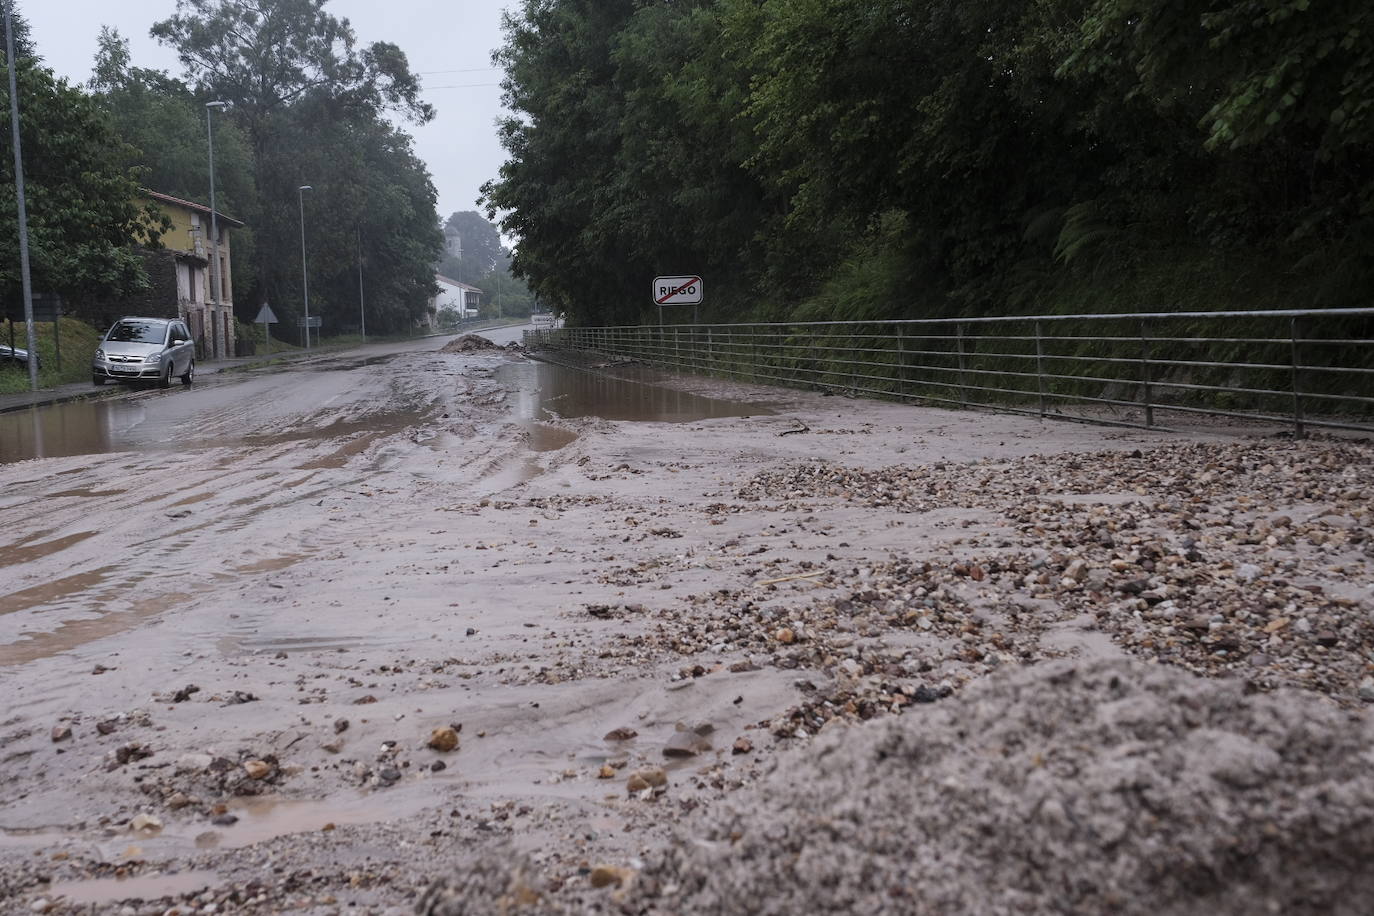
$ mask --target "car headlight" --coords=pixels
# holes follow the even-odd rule
[[[146,363],[156,363],[162,360],[162,353],[155,353],[146,356],[142,359]]]
[[[98,360],[103,360],[107,357],[103,349],[97,349],[93,357]]]

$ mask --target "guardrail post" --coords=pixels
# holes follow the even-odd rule
[[[1140,334],[1142,345],[1142,369],[1143,391],[1144,422],[1146,428],[1151,428],[1153,424],[1152,381],[1152,347],[1148,335],[1148,320],[1142,319],[1140,323]]]
[[[905,325],[898,325],[898,333],[897,337],[898,353],[897,391],[899,395],[906,396],[909,385],[908,379],[906,347],[905,340]]]
[[[1037,382],[1039,402],[1039,412],[1042,419],[1047,417],[1047,409],[1044,370],[1044,355],[1041,322],[1036,321],[1034,327],[1036,347],[1036,356]]]
[[[1305,438],[1305,431],[1299,382],[1299,319],[1295,317],[1290,320],[1290,341],[1291,383],[1293,402],[1293,412],[1296,438]]]
[[[964,340],[964,324],[961,322],[956,325],[957,369],[957,375],[961,404],[966,408],[969,402],[966,378],[966,358]]]

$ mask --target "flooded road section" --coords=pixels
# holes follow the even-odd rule
[[[655,385],[639,380],[620,378],[557,364],[531,361],[503,366],[497,378],[514,389],[515,405],[521,419],[533,422],[557,418],[594,417],[614,421],[683,423],[718,418],[766,415],[773,412],[763,406],[711,398]]]
[[[188,897],[237,892],[260,874],[259,851],[271,842],[291,868],[314,866],[322,848],[346,863],[515,818],[553,804],[629,849],[640,836],[619,813],[594,809],[632,758],[657,758],[678,721],[709,722],[733,736],[791,694],[790,677],[723,671],[689,691],[668,691],[656,674],[631,688],[608,676],[622,664],[615,639],[638,622],[587,617],[582,605],[628,602],[638,584],[665,605],[680,574],[705,582],[710,572],[671,542],[707,525],[700,512],[663,521],[665,480],[696,481],[694,462],[717,453],[764,408],[522,359],[510,352],[441,353],[439,339],[297,362],[165,391],[107,392],[92,400],[0,416],[0,651],[1,781],[10,788],[0,821],[0,886],[17,887],[26,908],[46,897],[64,907],[159,899],[161,913]],[[363,906],[407,897],[426,869],[412,854],[387,882],[328,884],[329,893]],[[603,736],[632,724],[646,736],[643,744]],[[450,729],[452,746],[432,743]]]

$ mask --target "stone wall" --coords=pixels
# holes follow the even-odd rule
[[[138,249],[150,285],[143,292],[120,298],[102,298],[98,296],[67,300],[67,314],[84,321],[103,331],[119,318],[126,316],[179,318],[176,276],[176,253],[165,249]]]

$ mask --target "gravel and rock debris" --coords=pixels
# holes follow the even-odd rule
[[[225,487],[225,495],[127,561],[137,589],[113,572],[99,536],[87,545],[92,581],[115,578],[86,611],[62,602],[23,615],[39,645],[84,612],[95,636],[43,653],[17,637],[0,672],[17,701],[0,734],[9,804],[0,836],[0,887],[23,912],[250,913],[721,912],[1337,912],[1368,896],[1370,709],[1374,702],[1374,450],[1367,441],[1112,432],[803,396],[790,415],[667,425],[557,419],[576,438],[537,454],[495,371],[511,354],[461,338],[415,373],[384,369],[343,407],[370,417],[399,397],[398,415],[419,413],[425,436],[363,430],[343,445],[277,438],[199,455],[53,459],[67,487],[103,494],[174,473],[173,501]],[[84,904],[62,894],[69,881],[184,877]],[[329,413],[312,404],[284,428],[330,439]],[[158,575],[189,583],[209,569],[216,589],[161,597]],[[64,583],[64,554],[32,575]],[[85,509],[44,525],[82,531]],[[160,517],[159,492],[129,498]]]
[[[1374,722],[1296,690],[1257,695],[1237,681],[1206,680],[1173,668],[1127,660],[1059,660],[1001,674],[920,712],[832,730],[778,759],[757,782],[687,820],[639,863],[627,894],[611,899],[590,882],[554,895],[507,856],[480,855],[464,860],[425,894],[418,912],[437,916],[479,911],[517,886],[528,890],[510,912],[663,914],[924,913],[1048,914],[1113,912],[1127,914],[1364,913],[1374,891],[1374,772],[1369,768]]]

